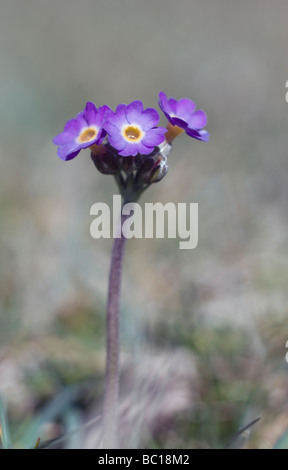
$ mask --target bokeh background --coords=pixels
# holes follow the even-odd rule
[[[287,447],[288,409],[288,366],[286,362],[288,277],[287,242],[288,151],[287,142],[288,104],[285,99],[288,76],[288,3],[284,0],[244,0],[238,2],[227,0],[118,0],[0,0],[0,32],[1,55],[0,70],[0,225],[0,383],[2,428],[5,414],[13,447],[30,447],[41,437],[41,442],[62,437],[53,447],[99,447],[105,352],[105,309],[111,240],[93,240],[90,235],[90,206],[97,201],[111,203],[117,188],[112,177],[99,174],[90,160],[89,151],[82,151],[76,159],[65,163],[58,158],[51,139],[62,130],[65,122],[83,109],[87,100],[114,107],[140,98],[146,107],[156,107],[159,90],[177,98],[190,97],[208,114],[209,143],[196,141],[185,135],[178,138],[169,157],[169,174],[145,193],[141,202],[199,202],[199,244],[195,250],[180,250],[176,239],[129,240],[124,268],[121,322],[122,363],[121,392],[121,446],[149,448]],[[260,416],[260,420],[234,440],[238,430]]]

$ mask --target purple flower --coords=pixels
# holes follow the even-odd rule
[[[196,107],[195,103],[189,99],[185,98],[178,100],[171,98],[168,99],[165,93],[162,90],[159,94],[159,105],[168,120],[173,126],[177,126],[184,130],[188,135],[194,138],[205,141],[209,141],[209,133],[204,128],[207,123],[207,118],[206,113],[202,110],[195,111]]]
[[[80,112],[75,118],[68,121],[65,126],[63,132],[59,134],[53,139],[53,143],[59,146],[57,153],[62,160],[68,161],[76,157],[81,150],[91,146],[94,144],[99,145],[103,140],[107,132],[103,128],[103,124],[107,111],[111,111],[109,107],[105,105],[97,109],[93,102],[87,102],[84,111]]]
[[[156,127],[159,122],[159,116],[156,110],[152,108],[143,109],[143,105],[141,101],[134,101],[128,105],[122,104],[118,105],[116,112],[107,113],[107,118],[104,127],[108,134],[109,143],[117,150],[119,155],[124,156],[135,156],[138,154],[147,155],[152,152],[154,148],[164,141],[164,134],[168,131],[162,127]]]

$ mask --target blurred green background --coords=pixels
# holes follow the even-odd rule
[[[105,352],[105,307],[111,240],[93,240],[90,235],[90,206],[97,201],[111,203],[116,187],[112,177],[99,174],[90,160],[89,151],[82,151],[76,159],[65,163],[58,158],[51,139],[63,129],[64,123],[83,109],[87,100],[114,107],[140,98],[146,107],[157,107],[157,95],[161,89],[174,98],[191,97],[208,115],[209,144],[182,136],[177,139],[169,158],[169,173],[162,182],[151,187],[141,202],[197,202],[199,206],[199,244],[195,250],[179,250],[178,239],[129,240],[124,268],[121,322],[122,363],[121,392],[121,443],[122,447],[211,448],[227,446],[238,430],[260,415],[261,420],[230,445],[241,448],[287,446],[288,411],[286,345],[287,337],[287,218],[288,174],[287,141],[288,105],[285,99],[288,71],[287,1],[172,0],[80,0],[2,0],[0,18],[1,69],[0,78],[0,225],[0,391],[14,447],[32,446],[39,435],[42,442],[65,435],[58,447],[98,447],[100,440],[100,420],[88,423],[101,414]]]

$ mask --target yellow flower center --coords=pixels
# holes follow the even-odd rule
[[[78,141],[79,143],[83,143],[88,142],[92,140],[96,137],[97,133],[98,132],[96,128],[90,127],[85,129],[79,134]]]
[[[122,133],[125,139],[131,142],[136,142],[142,139],[143,133],[142,131],[138,126],[134,125],[130,125],[126,127],[125,127]]]

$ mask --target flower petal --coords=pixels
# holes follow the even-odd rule
[[[200,136],[201,134],[201,139],[199,140],[208,141],[209,141],[210,135],[206,129],[203,129],[199,130],[199,132]]]
[[[97,142],[96,142],[98,146],[102,142],[107,134],[106,130],[103,128],[100,130],[99,131],[97,135]]]
[[[119,155],[124,156],[135,156],[139,153],[138,148],[139,150],[139,143],[127,143],[126,141],[126,144],[124,148],[120,151],[119,150]]]
[[[67,132],[63,132],[54,137],[53,142],[56,145],[62,145],[68,143],[70,140],[71,142],[71,136],[73,140],[76,137],[72,136],[71,135],[71,134]]]
[[[81,148],[80,150],[78,150],[69,154],[64,158],[65,157],[60,157],[62,160],[67,161],[71,160],[77,156],[80,152]]]
[[[170,107],[170,105],[168,101],[167,96],[162,90],[159,94],[159,98],[158,102],[161,109],[164,113],[166,112],[170,113],[172,111]]]
[[[169,105],[171,110],[173,114],[176,114],[177,112],[177,100],[173,98],[169,98]]]
[[[152,151],[152,149],[145,146],[140,142],[136,143],[127,143],[127,144],[124,149],[119,152],[119,155],[124,156],[136,156],[138,153],[143,155],[147,155],[151,153]]]
[[[209,141],[209,134],[205,129],[197,130],[187,127],[185,130],[186,134],[192,137],[202,141]]]
[[[104,128],[107,132],[109,136],[116,134],[120,134],[121,130],[109,119],[104,124]]]
[[[140,100],[136,100],[129,104],[126,109],[126,117],[128,122],[130,123],[139,122],[139,115],[140,117],[143,111],[143,105],[141,101]]]
[[[189,117],[191,117],[194,112],[196,107],[195,103],[191,100],[186,98],[183,98],[176,102],[176,111],[175,113],[177,117],[181,118],[186,121],[188,121]]]
[[[78,115],[77,118],[72,119],[67,121],[66,125],[65,123],[64,131],[73,135],[74,136],[80,135],[79,134],[82,128],[87,126],[87,123],[83,117]]]
[[[186,120],[182,119],[177,116],[174,116],[170,118],[170,122],[174,125],[175,125],[184,129],[186,128],[188,124]]]
[[[159,116],[158,112],[153,108],[147,108],[142,112],[141,116],[138,121],[144,131],[145,130],[150,129],[158,125],[160,119]]]
[[[165,135],[168,129],[160,127],[162,128],[151,129],[146,131],[144,136],[141,141],[146,147],[151,147],[153,148],[161,143],[165,140]]]
[[[122,104],[121,104],[117,106],[116,111],[115,113],[107,113],[106,120],[106,122],[111,123],[119,129],[121,129],[124,124],[127,124],[126,114],[125,113],[127,106],[128,105]],[[103,127],[106,127],[106,123],[105,126]]]
[[[113,148],[114,147],[117,151],[121,150],[126,146],[127,142],[122,136],[119,131],[118,133],[114,133],[110,135],[108,135],[108,138],[109,142]]]
[[[97,117],[96,124],[102,124],[101,127],[103,127],[103,124],[106,118],[108,118],[109,115],[114,114],[110,107],[106,105],[104,105],[98,108],[98,112]]]
[[[174,125],[175,125],[173,121],[173,114],[175,114],[175,105],[174,107],[174,111],[173,111],[169,102],[171,99],[168,101],[166,94],[164,92],[160,92],[159,95],[159,99],[158,101],[160,108],[169,122]]]
[[[57,155],[62,159],[66,161],[71,159],[73,158],[80,152],[81,148],[76,142],[72,142],[68,143],[59,147],[57,151]]]
[[[85,108],[83,112],[83,116],[86,121],[88,125],[88,126],[94,124],[96,119],[97,119],[97,108],[93,102],[87,102]]]
[[[154,146],[153,147],[149,147],[145,146],[141,141],[138,145],[138,152],[142,155],[148,155],[153,152]]]
[[[207,117],[206,113],[202,110],[198,110],[189,118],[188,123],[189,127],[192,128],[196,129],[200,129],[206,126],[207,122]]]

